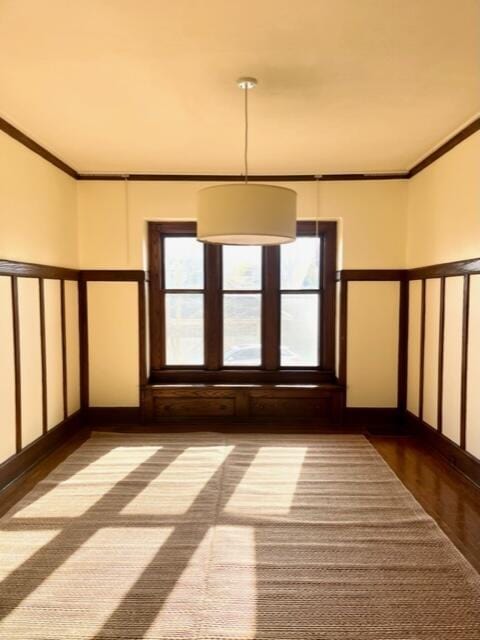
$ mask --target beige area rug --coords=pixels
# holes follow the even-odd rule
[[[310,436],[224,435],[207,433],[170,435],[95,434],[0,521],[0,638],[10,640],[131,639],[407,640],[480,640],[480,578],[413,498],[363,436]]]

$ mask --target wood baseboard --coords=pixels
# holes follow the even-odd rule
[[[472,481],[480,486],[480,461],[412,414],[395,409],[371,408],[346,408],[343,423],[320,423],[315,420],[300,420],[293,418],[281,421],[277,419],[261,421],[256,420],[234,421],[227,417],[215,422],[215,428],[236,431],[302,432],[333,433],[362,433],[394,435],[410,434],[416,436]],[[93,407],[85,411],[77,412],[49,431],[38,438],[19,453],[12,456],[0,465],[0,492],[4,491],[8,485],[19,480],[42,460],[75,436],[86,434],[92,426],[118,427],[140,431],[184,431],[205,430],[212,427],[212,417],[181,418],[175,417],[156,422],[156,424],[142,425],[140,407]]]
[[[406,425],[410,432],[424,441],[430,447],[441,455],[453,466],[475,483],[480,486],[480,461],[461,448],[442,434],[407,410],[405,418]]]
[[[18,479],[40,461],[50,454],[72,437],[79,434],[82,430],[86,430],[80,410],[66,419],[31,443],[18,453],[13,455],[0,465],[0,491],[12,482]]]
[[[396,408],[355,407],[346,407],[344,411],[344,424],[358,425],[359,424],[367,426],[400,426],[403,421],[402,412]]]
[[[138,424],[141,420],[141,407],[90,407],[83,412],[84,422],[90,426],[98,424],[100,425],[107,424]]]

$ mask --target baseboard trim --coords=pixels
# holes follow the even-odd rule
[[[442,434],[407,410],[405,418],[406,426],[413,434],[421,439],[433,449],[444,457],[446,461],[466,476],[476,484],[480,486],[480,461],[454,443]]]
[[[9,458],[0,465],[0,491],[19,478],[72,437],[78,434],[85,429],[80,410],[69,417],[25,447],[23,450]]]
[[[84,419],[86,424],[90,426],[97,424],[101,425],[106,424],[120,424],[137,424],[141,422],[141,407],[90,407],[84,411]]]
[[[353,407],[346,407],[344,411],[344,424],[351,425],[361,424],[367,426],[371,425],[394,426],[401,426],[402,422],[402,412],[396,408]]]

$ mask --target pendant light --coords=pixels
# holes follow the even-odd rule
[[[205,188],[199,191],[197,206],[197,239],[203,242],[217,244],[244,245],[276,245],[294,241],[296,236],[296,191],[282,187],[250,183],[248,175],[248,92],[258,84],[255,78],[240,78],[237,82],[238,87],[244,91],[245,127],[244,154],[245,178],[243,183],[219,185]]]

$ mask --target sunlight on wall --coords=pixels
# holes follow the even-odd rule
[[[233,513],[273,515],[284,515],[289,513],[294,499],[296,487],[301,473],[303,462],[307,452],[307,447],[261,447],[234,492],[225,509],[228,512]]]
[[[61,474],[61,468],[55,473],[59,482],[52,489],[37,499],[33,498],[32,502],[19,510],[12,516],[16,518],[39,518],[60,516],[65,517],[74,517],[82,515],[106,495],[111,489],[159,451],[162,447],[116,447],[84,467],[72,476],[62,479]],[[78,485],[79,492],[72,501],[72,485]],[[85,484],[90,488],[85,491]],[[68,461],[72,462],[72,456]]]
[[[163,515],[182,514],[188,511],[197,497],[205,488],[215,473],[221,466],[233,448],[229,446],[219,447],[190,447],[184,451],[165,469],[140,493],[122,510],[122,514],[148,514]],[[207,491],[207,495],[214,496],[216,491]]]
[[[0,634],[2,638],[15,637],[20,638],[45,637],[32,635],[35,623],[47,616],[53,623],[49,628],[48,637],[53,640],[62,639],[73,634],[83,637],[94,637],[121,603],[123,598],[129,591],[170,536],[172,527],[106,527],[98,530],[78,548],[50,575],[46,565],[44,580],[24,601],[24,605],[31,611],[30,617],[25,617],[25,608],[17,618],[15,609],[0,623]],[[68,618],[64,613],[68,609]]]

